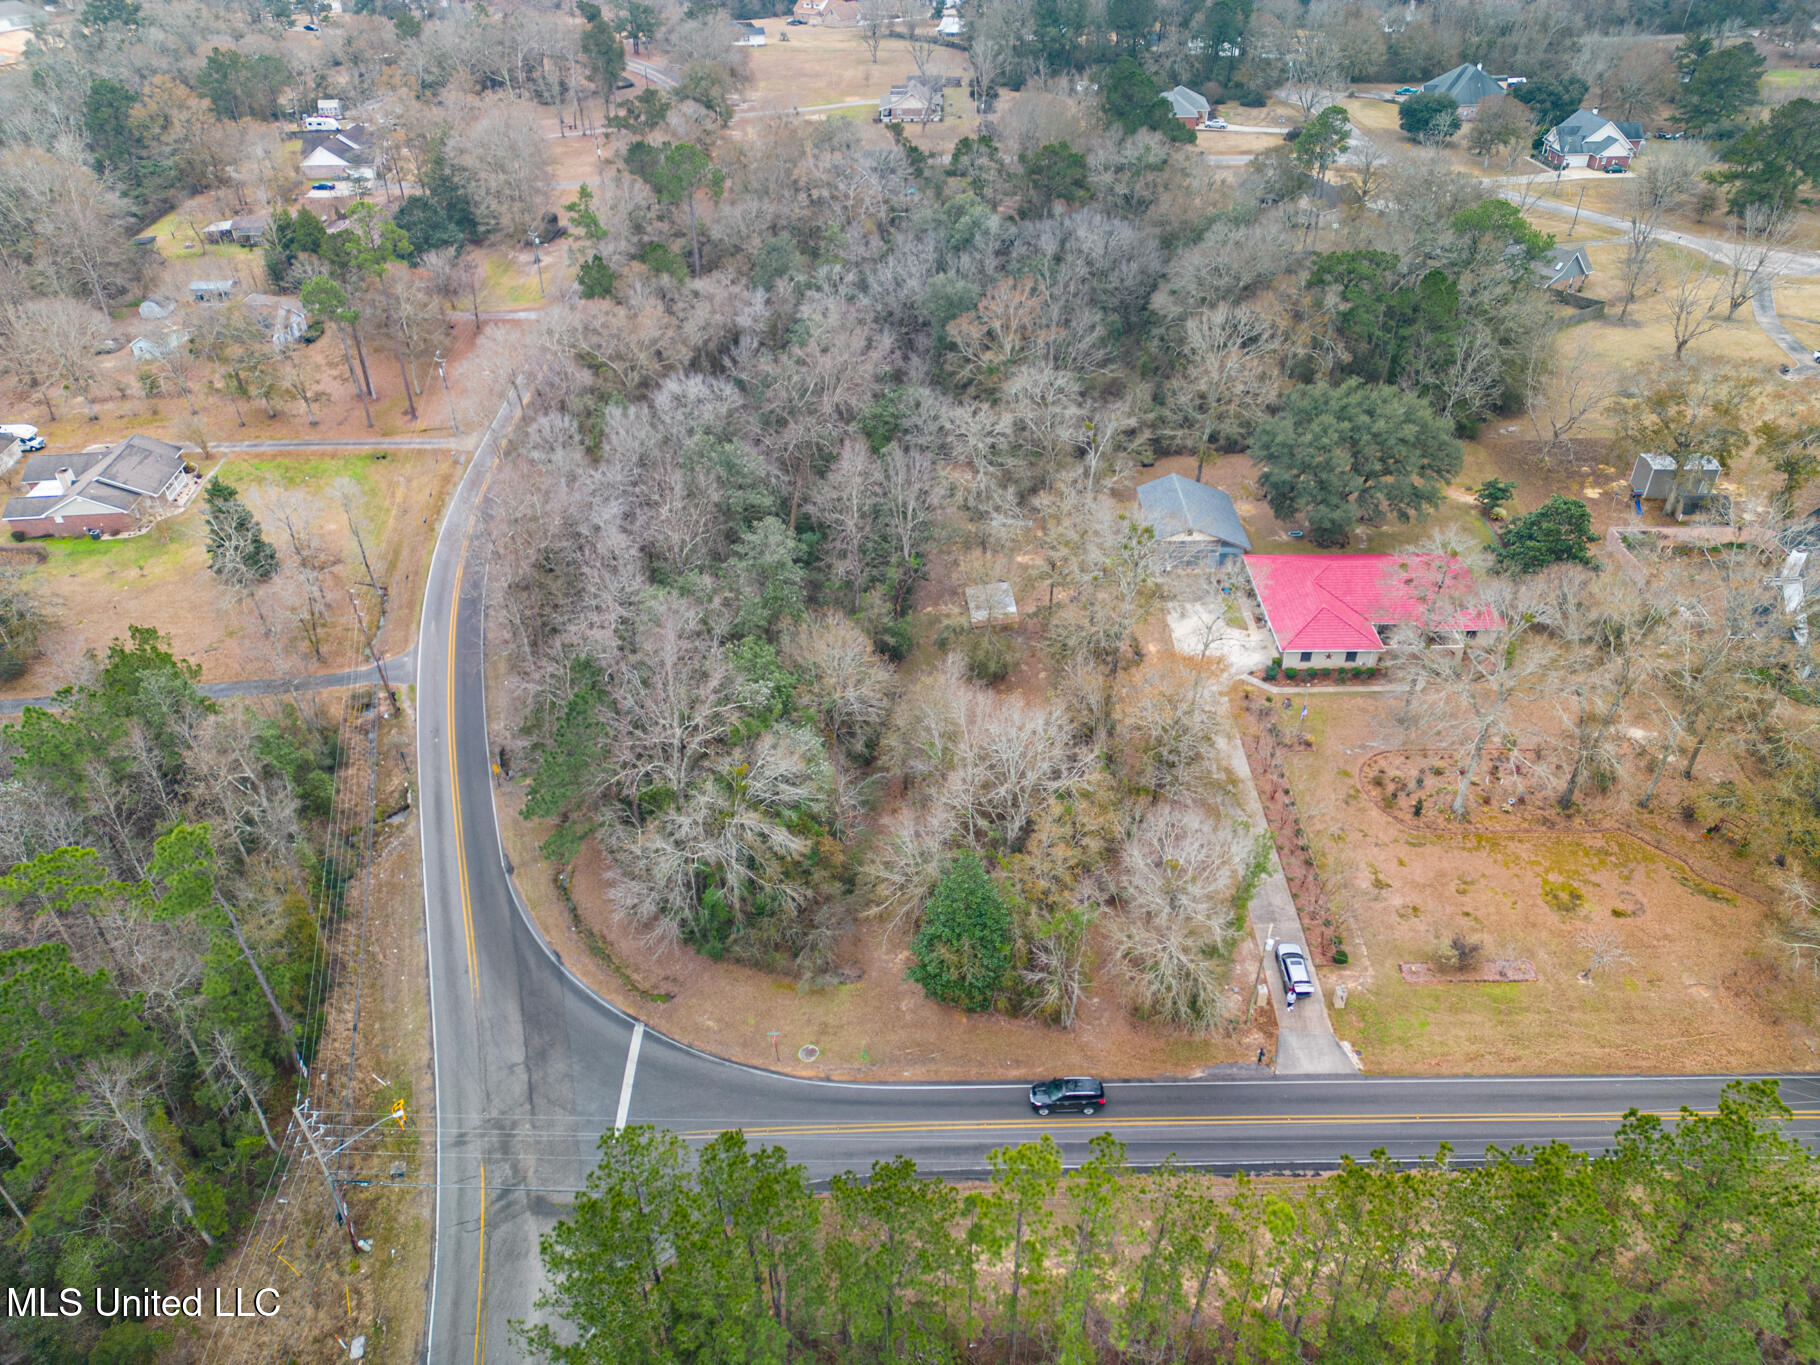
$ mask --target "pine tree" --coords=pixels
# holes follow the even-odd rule
[[[250,579],[260,581],[270,579],[277,571],[278,561],[275,549],[263,535],[262,527],[241,499],[237,489],[217,477],[211,479],[205,491],[206,545],[212,571],[219,577],[232,580]]]

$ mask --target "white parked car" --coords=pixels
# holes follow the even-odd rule
[[[1276,954],[1284,984],[1286,996],[1292,999],[1313,995],[1314,988],[1306,957],[1302,948],[1292,943],[1284,942],[1277,945]]]
[[[1228,128],[1227,120],[1217,117],[1211,117],[1202,121],[1198,126],[1200,130],[1220,131]]]

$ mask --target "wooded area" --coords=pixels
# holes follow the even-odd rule
[[[337,767],[336,737],[287,710],[266,716],[208,700],[196,690],[198,668],[169,654],[155,631],[136,627],[129,643],[117,643],[91,679],[64,689],[56,711],[32,709],[2,732],[9,772],[0,786],[0,1068],[0,1186],[11,1231],[0,1243],[0,1274],[9,1284],[76,1287],[155,1284],[183,1257],[220,1255],[257,1201],[280,1151],[274,1129],[301,1068],[314,1054],[325,985],[322,927],[336,917],[358,846],[322,847]],[[9,1343],[33,1358],[145,1359],[169,1334],[141,1322],[11,1320]]]
[[[1052,1139],[991,1152],[991,1181],[964,1191],[920,1176],[907,1157],[838,1178],[819,1196],[778,1148],[754,1148],[740,1132],[724,1134],[694,1154],[674,1135],[637,1127],[602,1138],[602,1159],[571,1214],[543,1243],[552,1286],[542,1303],[561,1320],[523,1333],[539,1359],[562,1362],[770,1361],[1289,1362],[1499,1362],[1522,1358],[1709,1362],[1714,1365],[1809,1357],[1820,1345],[1815,1309],[1813,1154],[1782,1130],[1789,1114],[1770,1082],[1730,1086],[1715,1115],[1627,1116],[1610,1151],[1593,1157],[1557,1143],[1404,1167],[1375,1154],[1307,1184],[1220,1179],[1172,1165],[1133,1174],[1114,1135],[1095,1138],[1091,1159],[1066,1173]]]

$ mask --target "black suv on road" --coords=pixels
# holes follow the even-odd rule
[[[1106,1103],[1104,1085],[1091,1078],[1058,1078],[1032,1085],[1029,1098],[1031,1106],[1037,1114],[1046,1116],[1053,1111],[1077,1109],[1084,1114],[1097,1113]]]

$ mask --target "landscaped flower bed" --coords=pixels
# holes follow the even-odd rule
[[[1265,681],[1287,681],[1306,686],[1313,685],[1351,684],[1376,679],[1381,670],[1379,665],[1304,666],[1284,664],[1279,656],[1253,676]]]

